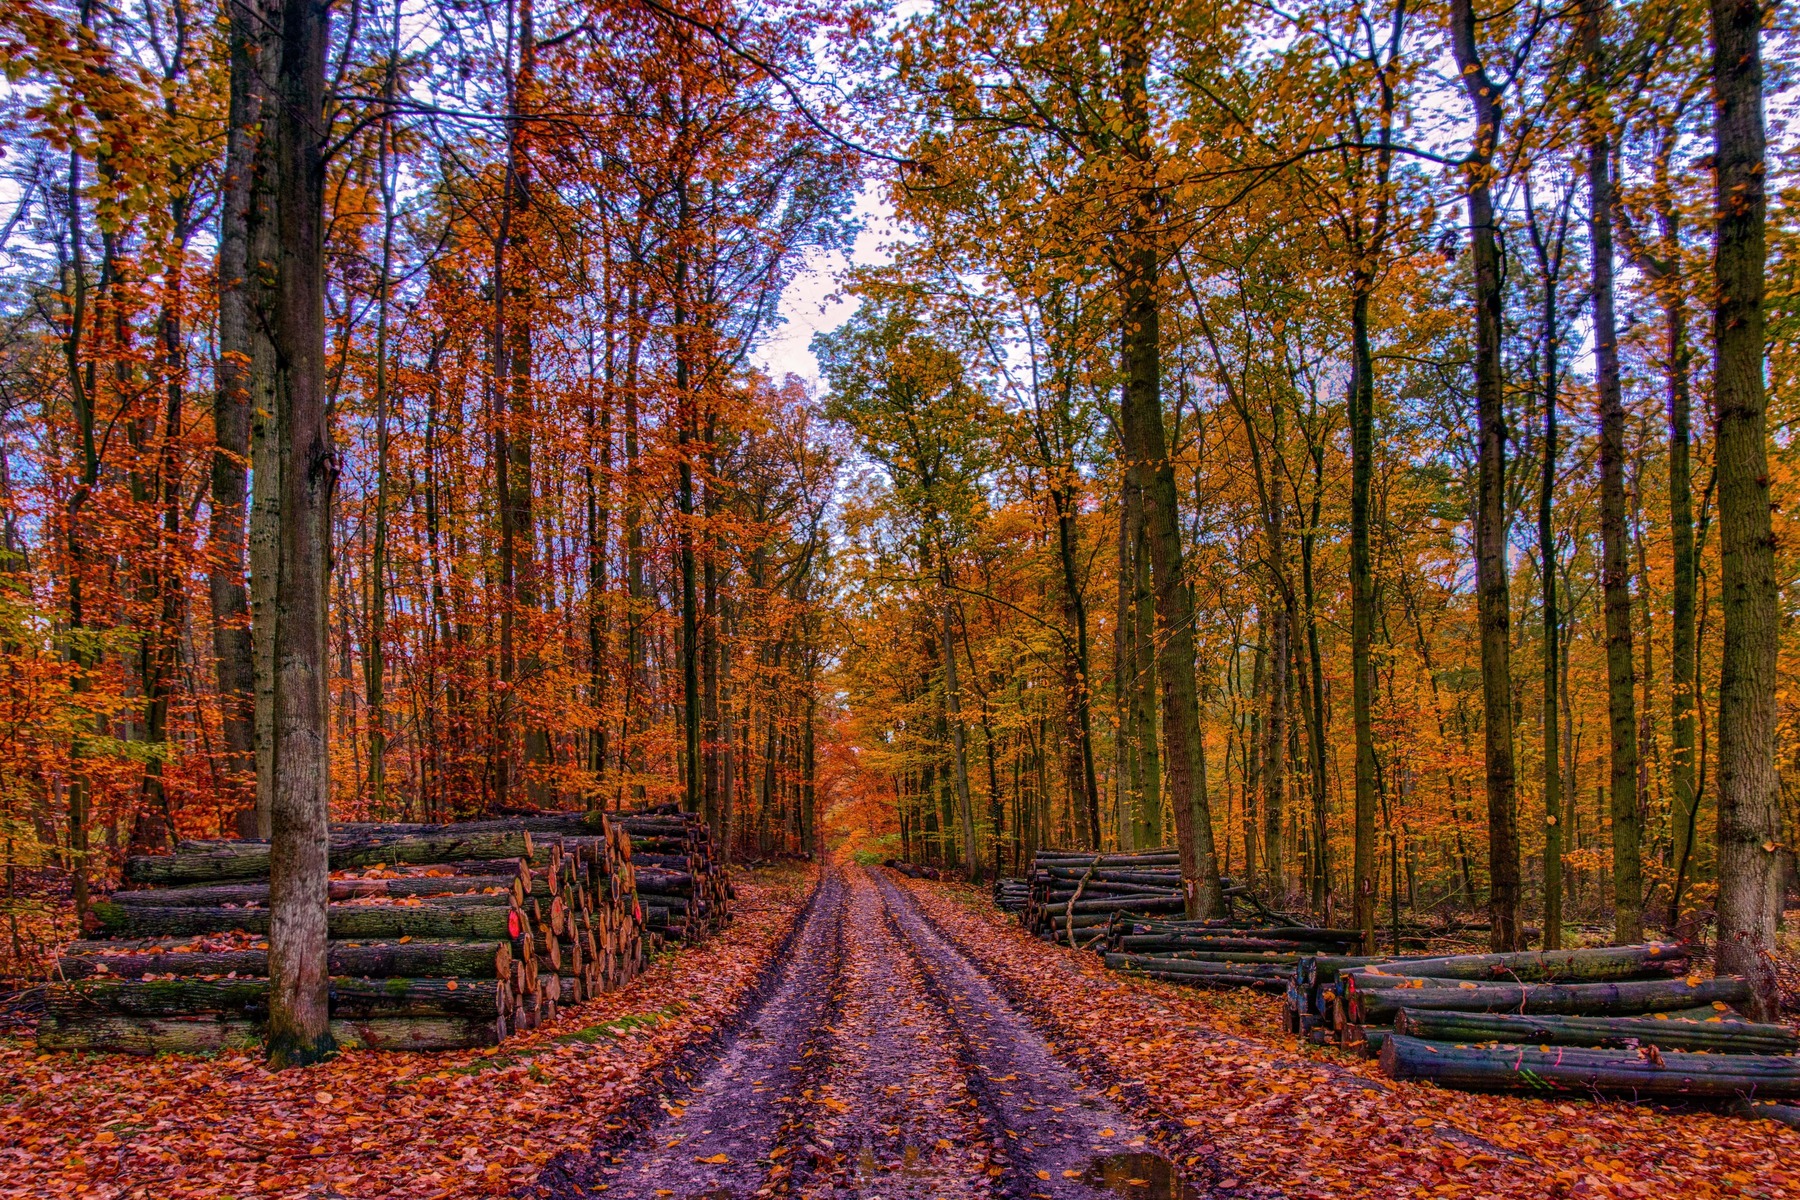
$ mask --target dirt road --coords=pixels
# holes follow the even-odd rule
[[[754,1197],[891,1197],[895,1200],[960,1200],[967,1197],[1068,1200],[1193,1198],[1152,1152],[1145,1129],[1062,1062],[1027,1021],[886,873],[849,866],[827,872],[762,998],[707,1052],[684,1090],[660,1099],[660,1116],[647,1129],[629,1124],[586,1156],[554,1162],[537,1185],[553,1198],[605,1196],[633,1200],[750,1200]]]

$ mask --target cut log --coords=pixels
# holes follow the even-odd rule
[[[328,932],[331,939],[375,939],[407,937],[436,939],[457,938],[491,941],[509,937],[509,910],[503,905],[488,903],[459,906],[416,904],[361,904],[335,903],[328,906]],[[127,907],[100,900],[90,910],[99,927],[130,937],[184,936],[237,931],[260,934],[268,931],[267,909]]]
[[[260,1021],[267,1016],[268,980],[247,978],[211,980],[183,977],[163,980],[133,981],[95,978],[48,987],[46,994],[46,1011],[58,1017],[82,1017],[95,1013],[140,1017],[155,1017],[214,1013]],[[329,990],[330,1015],[350,1019],[449,1016],[494,1017],[500,1011],[495,980],[393,979],[332,979]]]
[[[1284,983],[1292,972],[1279,965],[1197,961],[1170,957],[1121,954],[1106,954],[1104,960],[1110,969],[1132,972],[1152,972],[1231,976],[1276,980]]]
[[[340,901],[362,898],[418,898],[459,897],[510,890],[519,880],[517,871],[509,874],[472,876],[422,876],[391,878],[346,878],[329,880],[329,900]],[[266,882],[147,889],[117,892],[108,897],[109,902],[130,907],[202,907],[227,905],[267,907],[268,889]],[[546,879],[535,880],[530,893],[548,899],[551,894]]]
[[[1800,1097],[1800,1058],[1784,1056],[1600,1050],[1558,1047],[1546,1050],[1516,1045],[1493,1047],[1452,1045],[1396,1034],[1387,1039],[1379,1057],[1383,1071],[1395,1079],[1428,1079],[1447,1086],[1478,1090],[1597,1093],[1635,1098],[1734,1098],[1744,1096],[1776,1099]]]
[[[254,1021],[211,1015],[176,1017],[138,1018],[98,1012],[73,1018],[48,1017],[40,1024],[37,1039],[40,1051],[88,1051],[143,1054],[254,1050],[260,1047],[263,1027]],[[329,1029],[340,1048],[429,1051],[489,1046],[499,1042],[498,1022],[493,1019],[433,1017],[360,1020],[331,1020]]]
[[[1732,1107],[1733,1114],[1754,1119],[1771,1120],[1795,1129],[1800,1129],[1800,1105],[1787,1105],[1768,1100],[1754,1099],[1739,1099]]]
[[[1076,887],[1060,885],[1046,893],[1046,903],[1053,905],[1066,902],[1078,895],[1098,897],[1112,896],[1127,897],[1143,897],[1161,899],[1180,899],[1179,888],[1100,880],[1096,879]]]
[[[1204,951],[1218,948],[1217,944],[1222,942],[1237,946],[1248,941],[1267,948],[1269,953],[1298,957],[1317,953],[1313,944],[1276,939],[1239,937],[1223,933],[1211,936],[1168,935],[1155,933],[1145,934],[1120,933],[1114,937],[1119,949],[1138,951],[1161,950],[1187,950]]]
[[[468,859],[515,859],[532,857],[531,834],[520,827],[465,833],[456,825],[431,827],[431,831],[395,834],[369,833],[332,837],[328,859],[333,870],[392,864],[433,864]],[[208,843],[169,855],[133,856],[126,860],[125,877],[132,882],[156,884],[204,883],[268,877],[268,843],[247,841],[234,843]]]
[[[1040,872],[1053,884],[1066,881],[1075,883],[1087,877],[1092,881],[1125,885],[1147,886],[1166,889],[1180,886],[1179,869],[1158,870],[1144,869],[1097,869],[1091,872],[1084,868],[1049,867]]]
[[[1184,902],[1179,896],[1157,897],[1123,896],[1104,896],[1099,898],[1072,900],[1072,911],[1077,915],[1114,912],[1135,913],[1180,912]],[[1059,917],[1070,910],[1071,902],[1066,900],[1062,902],[1051,902],[1050,909],[1052,915]]]
[[[1223,925],[1213,922],[1158,921],[1150,923],[1142,932],[1195,937],[1224,936],[1261,939],[1295,943],[1311,942],[1326,943],[1354,942],[1361,937],[1356,930],[1302,926],[1259,926]]]
[[[1403,1009],[1394,1017],[1395,1032],[1434,1041],[1483,1043],[1489,1042],[1606,1048],[1630,1048],[1652,1044],[1663,1050],[1755,1054],[1792,1054],[1800,1050],[1800,1036],[1785,1026],[1742,1022],[1694,1021],[1657,1016],[1641,1017],[1582,1017],[1475,1013]]]
[[[1301,960],[1300,956],[1273,950],[1223,951],[1179,949],[1141,948],[1128,946],[1122,951],[1108,951],[1109,955],[1122,954],[1151,958],[1206,962],[1219,962],[1282,967],[1285,975],[1291,977],[1294,969]]]
[[[1444,987],[1441,980],[1422,986],[1405,986],[1366,990],[1355,972],[1344,975],[1351,1022],[1367,1025],[1390,1024],[1401,1009],[1476,1012],[1513,1012],[1528,1015],[1593,1015],[1626,1016],[1688,1008],[1717,1001],[1736,1003],[1749,998],[1747,981],[1734,976],[1694,982],[1673,979],[1589,984],[1482,985],[1466,982]]]
[[[1688,959],[1686,948],[1677,944],[1652,944],[1543,952],[1458,955],[1432,958],[1389,959],[1387,964],[1372,964],[1372,968],[1409,976],[1446,978],[1459,980],[1532,983],[1577,983],[1629,980],[1655,973],[1676,974],[1686,970]]]
[[[1285,990],[1285,983],[1282,979],[1246,974],[1204,974],[1167,970],[1140,969],[1129,972],[1135,977],[1147,978],[1186,986],[1217,990],[1238,989],[1242,988],[1278,994]]]
[[[328,943],[328,969],[333,976],[380,977],[452,977],[468,979],[492,978],[510,973],[513,952],[507,943],[498,941],[471,941],[365,945],[336,942]],[[267,949],[253,949],[212,952],[175,950],[186,943],[170,938],[150,952],[149,948],[118,950],[109,942],[80,942],[67,947],[58,960],[58,974],[70,980],[104,976],[135,980],[146,974],[186,976],[228,975],[253,976],[267,975]]]

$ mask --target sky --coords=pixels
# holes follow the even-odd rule
[[[856,306],[855,300],[838,294],[851,267],[881,265],[891,260],[883,248],[894,240],[898,232],[892,220],[892,209],[878,193],[879,183],[869,183],[859,195],[853,210],[863,226],[849,252],[815,253],[784,291],[779,310],[785,322],[758,348],[753,360],[777,382],[791,373],[816,386],[819,382],[819,367],[809,347],[815,333],[833,331],[849,318]]]

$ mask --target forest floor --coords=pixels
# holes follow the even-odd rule
[[[908,883],[931,921],[980,959],[1001,993],[1030,1016],[1063,1058],[1092,1080],[1119,1080],[1117,1100],[1144,1124],[1182,1130],[1168,1151],[1200,1192],[1236,1196],[1601,1197],[1800,1197],[1800,1132],[1766,1121],[1589,1100],[1469,1094],[1385,1078],[1373,1062],[1280,1033],[1279,999],[1250,992],[1207,992],[1108,972],[1095,954],[1053,947],[1028,935],[976,890],[953,884]]]
[[[1094,954],[1057,949],[1027,935],[973,887],[906,880],[877,867],[758,871],[739,883],[738,919],[710,942],[665,956],[638,980],[496,1050],[435,1055],[352,1053],[319,1068],[271,1075],[252,1055],[145,1059],[37,1054],[28,1039],[0,1040],[0,1197],[429,1198],[500,1195],[535,1199],[750,1200],[754,1197],[1057,1200],[1228,1197],[1800,1197],[1800,1133],[1769,1122],[1590,1101],[1469,1095],[1383,1078],[1372,1063],[1278,1034],[1278,1001],[1257,994],[1201,992],[1106,972]]]
[[[817,876],[811,868],[788,866],[738,876],[734,923],[709,942],[668,952],[625,988],[563,1011],[557,1020],[485,1050],[427,1054],[357,1051],[310,1069],[271,1074],[254,1054],[134,1057],[38,1053],[29,1036],[0,1039],[0,1197],[189,1200],[336,1198],[448,1199],[513,1194],[558,1154],[591,1146],[597,1131],[624,1124],[666,1089],[685,1052],[737,1018],[793,927]]]

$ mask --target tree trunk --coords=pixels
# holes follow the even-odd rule
[[[1671,927],[1680,921],[1683,895],[1690,875],[1700,796],[1696,783],[1696,715],[1698,704],[1696,613],[1697,554],[1695,544],[1690,455],[1691,440],[1690,359],[1679,259],[1678,215],[1671,205],[1662,217],[1664,261],[1669,264],[1668,277],[1658,280],[1664,309],[1668,407],[1668,460],[1672,565],[1670,602],[1671,632],[1671,854],[1674,871],[1668,912]]]
[[[979,882],[981,877],[980,857],[977,851],[968,778],[965,724],[962,717],[954,637],[954,616],[956,609],[949,592],[950,568],[947,553],[939,562],[946,590],[942,598],[941,643],[943,659],[946,716],[952,737],[956,812],[961,834],[964,864],[970,882]]]
[[[1612,182],[1610,174],[1610,142],[1596,107],[1601,101],[1606,77],[1602,40],[1605,0],[1585,0],[1577,14],[1589,91],[1583,105],[1587,149],[1592,321],[1599,414],[1598,453],[1601,486],[1602,586],[1607,651],[1613,875],[1614,942],[1626,945],[1640,940],[1642,891],[1638,819],[1638,753],[1629,550],[1626,531],[1625,434],[1613,291]]]
[[[274,342],[277,413],[282,445],[278,602],[274,712],[276,790],[271,808],[270,1011],[267,1038],[270,1065],[278,1068],[316,1061],[334,1051],[327,1008],[327,831],[330,791],[326,608],[331,496],[337,472],[329,425],[324,349],[323,229],[324,163],[322,152],[325,61],[329,38],[329,0],[284,0],[277,14],[281,45],[271,161],[277,229]]]
[[[1091,734],[1088,631],[1086,602],[1078,580],[1079,533],[1076,521],[1076,498],[1069,483],[1059,483],[1050,489],[1057,516],[1057,539],[1064,618],[1068,630],[1064,640],[1064,681],[1071,796],[1079,796],[1094,849],[1101,845],[1100,800]]]
[[[1159,300],[1161,201],[1155,189],[1148,91],[1150,57],[1146,30],[1136,24],[1120,48],[1121,105],[1132,169],[1142,176],[1126,219],[1126,231],[1114,253],[1121,294],[1121,366],[1124,379],[1120,423],[1127,459],[1143,498],[1159,626],[1157,662],[1163,705],[1163,745],[1189,915],[1208,918],[1223,907],[1208,798],[1196,791],[1197,753],[1201,733],[1197,697],[1192,598],[1184,572],[1175,470],[1167,446],[1161,404]]]
[[[1543,949],[1561,949],[1563,918],[1562,870],[1563,860],[1559,686],[1560,636],[1555,541],[1552,509],[1558,461],[1558,418],[1560,323],[1556,269],[1561,267],[1562,243],[1559,231],[1553,259],[1544,243],[1539,242],[1539,265],[1543,277],[1544,367],[1542,380],[1544,417],[1537,524],[1541,590],[1543,654],[1542,667],[1543,785],[1545,818]]]
[[[1375,682],[1372,655],[1376,602],[1371,543],[1373,459],[1373,357],[1370,345],[1367,286],[1355,287],[1352,298],[1352,368],[1350,426],[1352,465],[1351,515],[1352,695],[1355,752],[1353,862],[1355,924],[1362,934],[1364,952],[1375,953],[1376,857],[1376,771],[1373,720]]]
[[[1762,7],[1758,0],[1711,0],[1717,215],[1714,318],[1717,488],[1719,500],[1724,631],[1719,690],[1718,969],[1743,974],[1753,982],[1752,1018],[1774,1021],[1779,999],[1773,961],[1775,927],[1779,914],[1780,784],[1774,761],[1777,741],[1777,663],[1779,628],[1766,432],[1764,277],[1766,257],[1765,141],[1760,46]]]
[[[608,762],[609,741],[606,709],[611,671],[612,637],[608,594],[608,560],[611,532],[613,475],[612,471],[616,308],[610,261],[603,265],[604,345],[600,374],[602,381],[598,417],[591,403],[586,411],[590,462],[582,468],[586,496],[587,584],[588,700],[593,716],[588,732],[587,767],[593,786],[601,795]]]
[[[221,769],[237,805],[236,830],[243,837],[267,836],[259,826],[255,778],[255,669],[245,576],[247,491],[252,413],[272,411],[272,398],[255,386],[268,380],[269,346],[254,318],[261,284],[249,267],[251,215],[259,158],[267,155],[260,129],[264,81],[256,66],[263,41],[259,16],[251,0],[233,0],[228,9],[230,70],[226,158],[222,183],[217,286],[219,352],[213,413],[215,446],[210,477],[209,595],[224,752]]]
[[[1323,445],[1312,447],[1314,477],[1311,516],[1301,540],[1302,579],[1310,686],[1303,689],[1307,726],[1312,793],[1311,826],[1311,906],[1317,912],[1325,911],[1329,884],[1330,860],[1328,851],[1327,818],[1326,707],[1322,649],[1318,633],[1314,564],[1314,554],[1323,501]],[[1370,930],[1365,931],[1367,937],[1373,937],[1371,914]]]
[[[1139,847],[1135,821],[1140,788],[1137,779],[1137,757],[1134,746],[1137,733],[1134,717],[1137,664],[1134,643],[1133,570],[1133,518],[1125,489],[1121,487],[1118,509],[1116,560],[1117,566],[1113,628],[1114,656],[1114,791],[1117,807],[1118,846],[1125,851]]]
[[[692,316],[687,299],[689,216],[688,184],[685,178],[679,183],[673,295],[674,381],[677,405],[678,443],[677,531],[680,597],[684,791],[682,804],[686,812],[701,812],[703,805],[699,623],[696,565],[696,513],[693,463],[698,432],[697,398],[691,391],[690,338],[687,325]]]
[[[1468,209],[1474,268],[1475,347],[1474,368],[1478,414],[1478,492],[1476,522],[1476,551],[1490,856],[1490,944],[1497,951],[1511,950],[1518,944],[1519,854],[1516,811],[1510,647],[1510,611],[1507,555],[1506,426],[1503,368],[1501,356],[1503,285],[1491,186],[1502,117],[1499,89],[1486,75],[1477,41],[1477,25],[1471,0],[1452,0],[1451,21],[1455,56],[1478,123],[1468,167]]]
[[[369,778],[371,811],[378,819],[390,815],[387,803],[385,684],[386,591],[389,489],[389,384],[387,367],[395,207],[390,117],[384,117],[378,135],[377,165],[383,217],[377,296],[374,378],[376,492],[369,571],[369,619],[364,671],[368,722]],[[388,103],[392,103],[400,55],[400,10],[396,7],[384,89]]]
[[[1164,844],[1162,763],[1157,724],[1158,671],[1155,635],[1156,612],[1148,529],[1145,518],[1141,482],[1129,485],[1132,589],[1130,636],[1132,640],[1134,669],[1131,687],[1136,784],[1136,808],[1133,822],[1134,840],[1140,849]]]
[[[247,363],[251,450],[251,505],[248,528],[253,689],[252,720],[256,763],[255,836],[264,840],[271,836],[271,811],[276,789],[275,756],[275,691],[283,453],[282,408],[277,402],[279,358],[276,345],[277,291],[252,270],[247,292],[258,311],[250,323],[251,349]],[[264,270],[278,258],[277,171],[268,160],[273,153],[274,121],[263,120],[254,158],[248,224],[247,262]],[[262,29],[262,45],[245,51],[260,58],[269,100],[277,88],[272,76],[281,58],[279,35],[281,6],[246,5],[246,26]]]
[[[1640,255],[1640,266],[1654,283],[1663,311],[1668,430],[1668,474],[1672,570],[1670,598],[1671,656],[1671,692],[1670,821],[1672,878],[1667,919],[1672,927],[1680,921],[1682,902],[1691,872],[1700,796],[1696,778],[1696,719],[1698,711],[1696,612],[1697,559],[1691,479],[1691,439],[1690,348],[1688,338],[1680,237],[1680,213],[1670,197],[1669,164],[1677,142],[1676,132],[1667,125],[1652,168],[1658,191],[1659,255]]]

